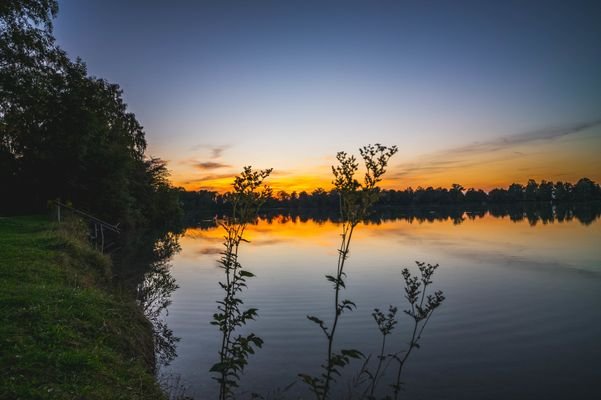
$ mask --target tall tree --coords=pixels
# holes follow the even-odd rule
[[[120,87],[103,79],[88,76],[86,65],[80,60],[71,61],[55,43],[52,33],[52,20],[58,9],[56,2],[47,0],[17,0],[0,6],[0,144],[0,177],[8,194],[0,200],[0,211],[27,212],[43,210],[48,200],[60,198],[110,221],[133,226],[177,216],[179,207],[176,195],[166,179],[168,172],[163,161],[146,157],[146,142],[142,126],[124,103]]]

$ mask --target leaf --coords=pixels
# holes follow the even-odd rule
[[[227,364],[223,363],[216,363],[211,367],[209,371],[212,372],[220,372],[220,373],[226,370],[227,368]]]
[[[358,350],[354,349],[342,349],[341,352],[342,355],[352,358],[356,359],[360,359],[365,357],[363,353]]]
[[[342,310],[346,309],[347,310],[352,311],[352,310],[357,308],[356,304],[353,301],[346,299],[339,304],[339,309]]]
[[[341,286],[339,287],[345,288],[345,284],[343,280],[341,279],[339,279],[331,275],[325,275],[326,279],[331,282],[336,286]]]

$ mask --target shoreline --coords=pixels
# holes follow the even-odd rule
[[[111,285],[112,263],[108,257],[91,248],[85,238],[85,232],[75,224],[58,224],[50,222],[45,216],[5,217],[0,224],[0,324],[0,368],[0,398],[24,399],[33,398],[74,399],[167,399],[154,376],[155,362],[152,327],[133,297],[117,293]]]

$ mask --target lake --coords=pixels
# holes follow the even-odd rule
[[[356,348],[375,357],[381,338],[371,314],[374,308],[387,309],[390,304],[406,309],[401,271],[404,266],[416,272],[415,260],[441,264],[435,274],[433,288],[443,290],[447,300],[435,312],[424,333],[420,348],[412,353],[405,368],[403,399],[543,399],[590,398],[601,393],[601,227],[597,217],[583,221],[574,218],[561,220],[496,217],[488,212],[462,213],[453,217],[419,218],[396,218],[357,225],[345,270],[348,276],[343,298],[353,299],[358,310],[343,314],[337,331],[336,348]],[[341,225],[326,218],[318,219],[278,216],[260,219],[256,225],[249,226],[240,253],[240,263],[255,274],[243,295],[245,306],[259,308],[259,317],[244,328],[264,338],[264,347],[251,357],[241,381],[240,398],[249,398],[252,391],[270,398],[294,382],[285,393],[285,399],[313,398],[297,377],[298,372],[316,374],[326,355],[326,340],[318,327],[306,319],[307,313],[331,322],[334,291],[323,275],[335,273]],[[220,332],[209,323],[223,293],[218,283],[224,276],[216,262],[222,249],[223,229],[215,226],[188,228],[180,239],[181,250],[171,261],[171,273],[180,287],[173,294],[165,321],[179,339],[176,358],[161,373],[179,375],[187,393],[197,399],[216,398],[217,385],[208,371],[217,360]],[[399,310],[399,324],[388,342],[388,353],[406,349],[413,321]],[[360,368],[360,362],[353,362],[335,388],[338,398],[346,398],[350,380]],[[389,370],[381,385],[384,390],[394,374]]]

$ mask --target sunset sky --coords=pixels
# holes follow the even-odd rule
[[[81,57],[87,62],[90,73],[121,85],[128,105],[146,129],[150,155],[168,160],[174,184],[190,189],[227,190],[233,176],[245,165],[275,169],[270,181],[276,190],[298,191],[330,186],[330,168],[339,149],[354,153],[362,145],[377,142],[400,147],[392,161],[385,187],[449,186],[453,183],[486,189],[532,178],[574,181],[584,176],[601,182],[601,7],[598,1],[219,1],[168,1],[62,0],[54,31],[59,44],[73,57]]]

